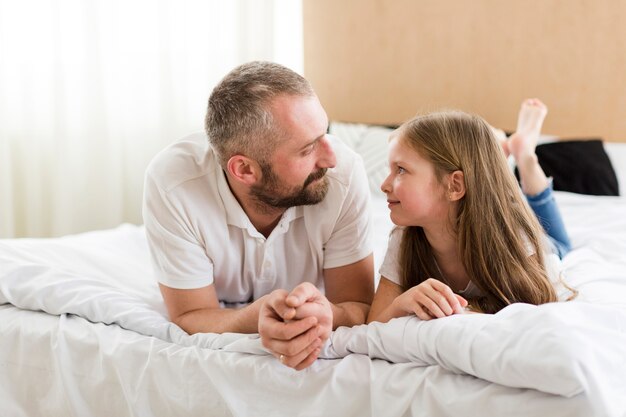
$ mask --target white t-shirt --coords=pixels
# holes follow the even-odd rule
[[[401,271],[399,255],[401,242],[405,227],[395,226],[390,233],[386,255],[379,271],[380,275],[397,284],[402,285]],[[547,273],[549,279],[559,294],[559,299],[561,299],[563,290],[559,277],[561,270],[561,262],[557,254],[550,252],[544,254],[544,260]],[[479,288],[470,280],[467,286],[464,290],[457,291],[457,293],[465,297],[476,297],[482,294]],[[529,255],[533,254],[532,250]]]
[[[279,288],[290,290],[301,282],[311,282],[323,291],[323,269],[344,266],[361,260],[372,252],[370,198],[366,175],[360,157],[335,138],[329,137],[337,158],[337,166],[327,172],[329,187],[325,199],[317,205],[291,207],[286,210],[276,227],[267,238],[256,230],[230,190],[223,170],[204,132],[189,136],[163,150],[153,160],[146,171],[143,213],[149,247],[157,280],[165,286],[180,289],[194,289],[214,284],[219,300],[228,303],[248,302]]]

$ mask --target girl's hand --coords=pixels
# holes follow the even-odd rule
[[[463,313],[463,308],[467,306],[468,302],[462,297],[454,293],[449,286],[433,278],[430,278],[420,284],[409,289],[394,299],[393,304],[396,311],[400,311],[404,315],[414,314],[419,318],[423,320],[427,320]]]

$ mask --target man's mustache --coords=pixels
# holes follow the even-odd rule
[[[323,168],[309,175],[305,181],[303,188],[305,188],[311,183],[316,180],[320,179],[326,175],[327,169],[328,168]]]

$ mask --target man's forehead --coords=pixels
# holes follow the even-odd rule
[[[303,118],[315,116],[319,117],[322,113],[325,117],[325,112],[316,95],[294,95],[282,94],[272,98],[269,102],[269,106],[273,114],[281,119],[301,121]]]
[[[301,146],[308,142],[312,142],[321,137],[325,134],[328,128],[328,119],[324,110],[316,96],[279,96],[272,100],[271,107],[273,116],[276,125],[282,133],[282,141],[287,142],[294,146]]]

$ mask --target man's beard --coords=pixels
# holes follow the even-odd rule
[[[294,191],[286,191],[277,175],[274,173],[269,164],[260,164],[263,177],[262,183],[251,187],[251,195],[260,203],[270,208],[286,208],[303,205],[312,205],[317,204],[323,200],[327,193],[328,189],[328,180],[324,177],[327,171],[326,167],[309,175],[305,181],[302,187]],[[322,179],[315,184],[311,185],[317,179]]]

